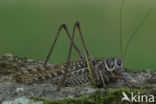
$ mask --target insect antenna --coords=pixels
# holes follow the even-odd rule
[[[122,15],[124,3],[124,0],[122,0],[121,6],[120,9],[120,50],[121,58],[122,58],[123,52],[122,49],[123,51],[122,47],[123,49],[122,44]]]
[[[126,45],[126,48],[123,54],[123,57],[122,58],[124,59],[129,46],[133,38],[136,34],[136,33],[140,28],[145,21],[149,15],[152,9],[150,8],[149,10],[143,19],[137,26],[135,30],[133,32],[128,41]]]
[[[123,53],[123,46],[122,42],[123,44],[122,39],[123,38],[122,34],[123,36],[122,31],[122,17],[124,5],[124,1],[126,0],[122,0],[121,6],[120,9],[120,52],[122,61],[122,63],[124,59],[129,46],[133,38],[136,34],[136,33],[140,28],[145,21],[146,19],[149,15],[151,11],[151,9],[149,9],[149,10],[143,19],[142,21],[141,19],[141,21],[137,26],[130,37],[126,45],[126,47]],[[117,76],[118,78],[123,80],[127,82],[131,85],[136,88],[140,88],[139,87],[125,79],[126,78],[122,77]]]

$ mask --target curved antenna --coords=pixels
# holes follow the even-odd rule
[[[126,48],[123,55],[123,59],[124,59],[129,46],[129,45],[131,42],[133,38],[136,34],[136,33],[140,28],[145,21],[146,19],[149,15],[152,9],[151,7],[143,19],[138,25],[130,37],[127,43]]]
[[[123,12],[124,0],[122,0],[121,6],[120,9],[120,49],[121,59],[123,55],[123,50],[122,47],[123,49],[122,44],[122,16]]]

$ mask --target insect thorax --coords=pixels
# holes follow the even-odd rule
[[[116,80],[112,77],[115,75],[119,75],[121,73],[122,69],[122,63],[120,58],[100,58],[95,60],[96,64],[92,65],[91,66],[93,78],[95,79],[95,83],[97,86],[101,86],[102,82],[103,79],[106,82],[104,83],[109,83],[111,81]],[[91,76],[90,76],[88,68],[86,64],[86,61],[83,62],[84,65],[86,65],[73,71],[67,74],[67,78],[65,82],[66,85],[71,86],[81,86],[89,84],[91,84]],[[79,61],[78,63],[77,61],[77,64],[81,66]],[[75,66],[72,67],[76,68]],[[75,64],[74,62],[73,64]]]

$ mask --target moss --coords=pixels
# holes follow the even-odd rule
[[[131,91],[132,92],[135,94],[139,91],[138,89],[134,89],[122,88],[118,88],[120,89],[115,89],[103,90],[99,90],[94,93],[91,95],[87,97],[75,98],[66,98],[59,100],[50,100],[42,98],[35,97],[35,99],[40,100],[44,102],[44,104],[126,104],[124,103],[129,104],[136,104],[134,103],[133,103],[125,101],[121,102],[122,96],[123,98],[122,92],[125,92],[129,97],[130,95]]]

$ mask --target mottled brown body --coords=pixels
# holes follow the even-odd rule
[[[20,72],[17,73],[19,74],[17,74],[12,78],[16,81],[14,82],[23,83],[31,83],[40,82],[48,80],[55,80],[53,79],[61,80],[61,79],[65,73],[66,63],[61,63],[63,64],[52,65],[54,66],[47,66],[45,69],[44,67],[40,69],[25,70]],[[81,68],[83,68],[87,67],[86,64],[86,63],[87,62],[78,60],[76,61],[71,62],[71,63],[68,69],[67,70],[68,73],[72,73],[76,75],[78,74],[78,70]]]
[[[13,79],[15,82],[22,83],[34,83],[38,82],[49,81],[50,80],[59,84],[62,79],[63,81],[63,77],[65,73],[66,67],[66,63],[61,64],[55,65],[54,65],[50,67],[39,69],[26,70],[19,72],[14,77],[13,75]],[[78,61],[74,61],[70,62],[70,64],[67,70],[67,74],[65,82],[65,86],[82,86],[86,85],[91,84],[91,80],[88,69],[87,64],[85,60],[76,60]],[[102,71],[102,75],[105,82],[108,83],[111,81],[115,80],[117,79],[113,79],[111,76],[116,74],[115,70],[114,70],[110,72],[107,70],[106,69],[104,62],[105,59],[107,60],[109,58],[100,58],[101,59],[96,59],[96,61]],[[94,78],[96,81],[97,86],[101,84],[101,83],[96,76],[94,70],[96,69],[93,69],[93,74]],[[110,59],[115,59],[113,58],[112,58]],[[107,64],[109,64],[108,62]],[[114,64],[115,66],[115,63]]]

